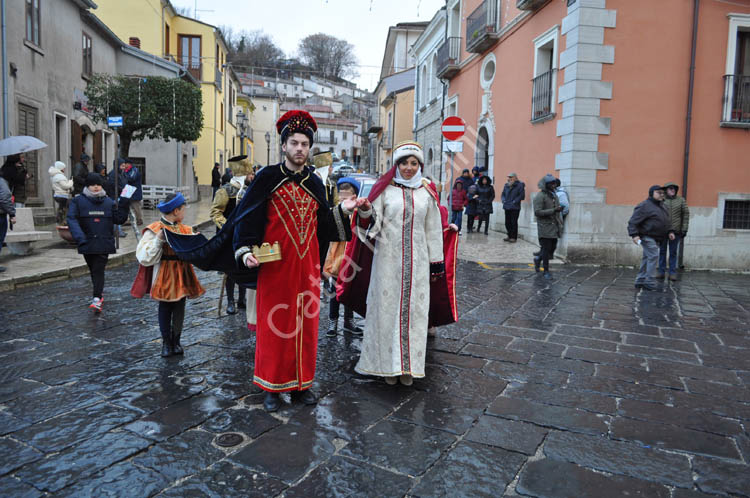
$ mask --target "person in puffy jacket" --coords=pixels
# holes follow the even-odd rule
[[[477,216],[478,194],[478,188],[476,184],[473,184],[468,187],[467,192],[467,203],[466,207],[465,212],[467,216],[468,228],[468,232],[472,233],[474,229],[474,223]]]
[[[521,207],[521,203],[525,198],[525,184],[519,180],[516,173],[510,173],[501,195],[501,199],[505,216],[505,222],[507,237],[502,240],[513,243],[517,242],[518,232],[518,221]]]
[[[663,241],[667,239],[670,227],[669,215],[663,205],[664,195],[664,188],[659,185],[653,185],[649,190],[649,197],[636,206],[628,223],[628,234],[636,245],[641,246],[643,253],[640,268],[635,281],[635,287],[650,291],[658,290],[654,276],[658,262],[659,248]]]
[[[452,194],[451,218],[450,223],[457,225],[460,234],[462,223],[463,211],[468,203],[467,191],[464,188],[465,183],[460,179],[455,182]]]
[[[93,299],[89,307],[98,313],[102,310],[103,300],[104,274],[108,259],[108,255],[116,252],[114,236],[114,225],[123,223],[127,218],[129,207],[129,199],[121,196],[118,203],[109,198],[103,188],[104,178],[101,174],[89,173],[86,178],[85,186],[81,194],[76,196],[70,204],[67,219],[71,234],[78,245],[78,252],[83,255],[89,268],[93,287]]]
[[[656,278],[664,278],[667,268],[667,255],[669,252],[669,280],[677,280],[677,262],[680,244],[687,234],[689,225],[689,209],[686,201],[682,196],[678,195],[679,187],[677,184],[669,182],[664,185],[666,195],[663,204],[669,216],[670,224],[668,236],[662,243],[660,247],[659,258],[659,271]]]
[[[490,214],[494,213],[492,204],[495,197],[495,191],[490,176],[484,175],[479,178],[477,189],[478,198],[477,207],[477,212],[479,219],[477,230],[480,233],[483,221],[485,226],[484,232],[487,236]]]
[[[63,162],[58,161],[48,169],[53,192],[53,199],[57,205],[56,216],[56,223],[61,226],[66,222],[69,199],[74,186],[73,180],[66,177],[64,173],[66,166]]]

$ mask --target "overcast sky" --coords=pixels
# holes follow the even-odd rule
[[[345,39],[355,46],[355,52],[360,64],[358,71],[360,75],[355,81],[362,88],[372,91],[378,82],[388,28],[399,22],[430,21],[439,8],[445,5],[445,0],[232,0],[197,0],[198,17],[201,21],[218,26],[223,25],[232,26],[235,31],[260,29],[271,35],[279,47],[289,56],[295,55],[299,40],[310,34],[321,32]],[[174,6],[195,9],[196,0],[171,0]]]

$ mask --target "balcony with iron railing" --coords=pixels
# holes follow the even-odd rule
[[[532,80],[533,91],[532,94],[532,110],[531,121],[534,122],[544,121],[553,118],[552,106],[554,93],[554,88],[556,69],[552,69],[539,75]]]
[[[338,140],[336,136],[332,137],[328,135],[320,135],[315,137],[315,143],[320,144],[327,144],[334,145],[338,143]]]
[[[459,60],[461,48],[461,37],[450,37],[440,46],[437,52],[437,74],[438,78],[451,79],[459,70]]]
[[[484,0],[468,17],[466,21],[466,49],[468,52],[481,53],[488,49],[499,37],[498,16],[498,0]]]
[[[725,75],[724,78],[725,87],[723,103],[722,126],[729,127],[750,128],[750,75]]]

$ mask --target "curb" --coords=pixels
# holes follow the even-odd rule
[[[88,266],[84,263],[67,268],[46,271],[32,276],[27,276],[19,277],[0,282],[0,292],[5,292],[28,287],[65,280],[82,276],[89,274]],[[108,268],[120,266],[135,261],[135,249],[131,251],[110,255],[107,265]],[[215,225],[210,219],[197,224],[195,227],[202,231]]]

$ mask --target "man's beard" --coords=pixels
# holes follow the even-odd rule
[[[296,157],[289,152],[285,152],[286,159],[292,164],[298,167],[304,166],[307,160],[307,155],[304,155],[304,157],[299,157],[301,156]]]

